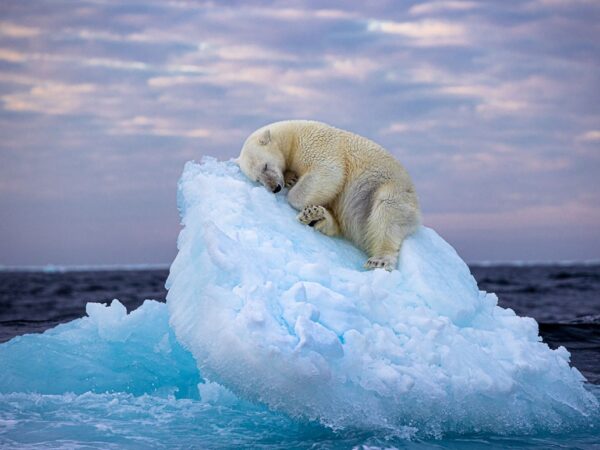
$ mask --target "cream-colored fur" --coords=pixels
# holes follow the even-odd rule
[[[250,179],[260,182],[271,191],[277,192],[285,186],[290,188],[287,198],[290,204],[299,211],[298,219],[303,222],[330,236],[341,234],[366,251],[370,257],[364,267],[371,268],[382,267],[390,271],[396,267],[399,250],[403,241],[420,223],[420,215],[417,196],[412,182],[407,172],[393,156],[380,146],[372,141],[356,134],[313,121],[292,120],[270,124],[254,132],[244,143],[238,162],[242,170]]]

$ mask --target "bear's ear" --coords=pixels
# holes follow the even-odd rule
[[[261,145],[266,145],[271,141],[271,137],[270,130],[268,129],[266,129],[260,136],[258,140],[258,143]]]

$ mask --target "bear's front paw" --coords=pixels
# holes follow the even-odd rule
[[[289,189],[294,186],[297,182],[298,181],[298,177],[296,173],[291,171],[286,171],[284,174],[284,181],[285,187]]]
[[[305,207],[298,215],[297,217],[299,221],[312,227],[316,225],[320,221],[326,218],[326,212],[324,207],[315,205],[311,205]]]
[[[365,268],[369,269],[382,268],[388,271],[392,271],[396,268],[397,260],[394,256],[375,256],[368,259],[364,266]]]

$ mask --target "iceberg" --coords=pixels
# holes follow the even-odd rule
[[[256,402],[295,418],[316,421],[331,428],[383,429],[400,433],[411,431],[423,436],[487,432],[505,434],[557,431],[579,426],[597,413],[599,401],[584,388],[585,379],[569,362],[570,355],[564,347],[553,350],[540,340],[536,320],[517,316],[512,310],[498,307],[496,295],[480,291],[466,264],[436,232],[423,226],[403,244],[397,271],[363,270],[365,255],[344,239],[327,237],[295,220],[296,213],[286,202],[285,192],[275,195],[245,178],[234,163],[207,158],[200,164],[187,162],[178,187],[178,206],[184,227],[178,237],[178,253],[167,281],[170,324],[180,344],[191,352],[202,375],[209,382],[225,387],[241,398]]]
[[[109,306],[98,303],[88,303],[86,307],[87,316],[58,326],[43,333],[20,336],[0,345],[0,393],[31,393],[42,394],[125,393],[138,396],[148,393],[155,396],[198,399],[198,383],[202,381],[193,358],[177,341],[169,325],[169,320],[166,304],[147,299],[140,307],[128,314],[125,307],[116,299]]]

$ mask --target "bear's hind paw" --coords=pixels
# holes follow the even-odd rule
[[[390,256],[375,256],[368,259],[364,266],[367,270],[368,269],[382,268],[388,271],[392,271],[396,268],[397,258]]]

